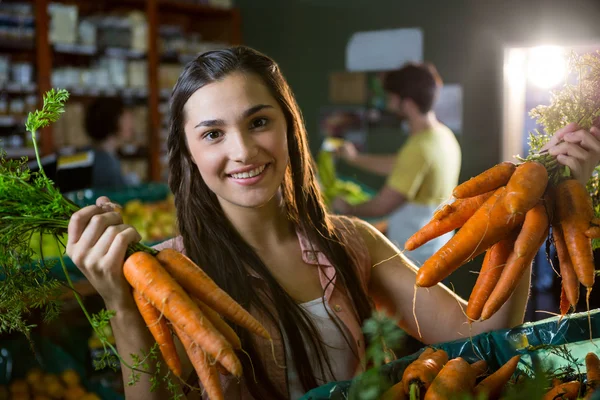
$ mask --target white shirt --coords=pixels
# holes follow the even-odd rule
[[[341,381],[351,379],[356,371],[359,361],[329,314],[337,318],[323,298],[318,298],[300,305],[308,314],[321,336],[334,377],[329,371],[325,362],[324,367],[325,371],[321,371],[315,356],[311,354],[310,348],[306,346],[318,386],[333,381]],[[305,392],[299,378],[291,356],[291,350],[285,333],[282,329],[285,346],[287,373],[290,399],[295,400],[303,396]],[[339,320],[338,321],[350,343],[353,343],[351,334]]]

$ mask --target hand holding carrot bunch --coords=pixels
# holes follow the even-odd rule
[[[406,243],[405,248],[411,250],[449,231],[460,228],[456,235],[443,247],[425,262],[418,272],[416,284],[420,287],[430,287],[441,281],[462,265],[480,254],[486,252],[481,272],[470,298],[466,313],[472,321],[489,319],[508,300],[533,260],[538,249],[546,239],[551,225],[559,257],[564,290],[571,306],[576,307],[580,282],[590,291],[594,281],[594,268],[591,241],[599,232],[593,229],[599,221],[595,219],[589,194],[582,182],[587,182],[600,158],[600,129],[593,128],[588,132],[570,123],[555,134],[550,142],[543,149],[547,154],[539,158],[531,157],[518,165],[508,162],[501,163],[456,187],[453,194],[456,200],[438,211],[427,225],[413,235]],[[570,176],[557,175],[557,162],[569,167]]]
[[[165,249],[161,251],[136,251],[131,253],[130,246],[141,239],[135,228],[124,224],[119,214],[113,211],[107,198],[99,198],[96,206],[86,207],[74,213],[69,224],[69,240],[66,251],[103,298],[108,307],[121,311],[137,309],[156,342],[167,365],[175,376],[182,378],[182,364],[176,351],[172,331],[178,336],[206,391],[211,399],[223,398],[217,367],[222,368],[227,372],[239,378],[242,374],[242,366],[234,351],[241,349],[241,342],[235,332],[222,318],[219,314],[242,327],[268,340],[270,336],[264,327],[226,293],[216,285],[213,280],[183,254],[172,249]]]

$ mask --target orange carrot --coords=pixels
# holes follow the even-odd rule
[[[184,331],[176,326],[173,327],[180,340],[183,345],[204,389],[208,395],[209,399],[212,400],[224,399],[223,395],[218,371],[214,365],[212,365],[210,358],[202,349],[199,345],[194,342]]]
[[[262,325],[240,305],[233,300],[227,293],[217,286],[215,282],[199,267],[189,258],[173,249],[164,249],[158,253],[156,257],[171,276],[191,294],[199,299],[223,316],[238,325],[258,335],[270,340],[270,335]]]
[[[453,203],[444,207],[443,210],[444,215],[436,214],[432,220],[420,229],[407,240],[405,244],[405,249],[411,251],[433,239],[463,226],[467,221],[488,198],[492,196],[493,192],[489,192],[478,196],[457,200]],[[439,217],[436,220],[436,215]]]
[[[484,360],[479,360],[471,364],[471,369],[472,368],[474,372],[476,377],[478,377],[482,375],[486,372],[488,368],[488,363]]]
[[[380,400],[403,400],[407,399],[407,397],[404,391],[403,381],[400,381],[385,392],[380,398]]]
[[[567,297],[565,289],[565,284],[564,280],[561,280],[561,291],[559,303],[559,307],[560,315],[563,316],[567,314],[571,308],[571,305]]]
[[[192,298],[196,303],[200,309],[215,327],[227,340],[232,346],[236,350],[241,349],[241,342],[239,338],[233,329],[221,318],[219,314],[209,307],[204,303],[196,298]]]
[[[587,288],[591,288],[594,283],[595,275],[591,239],[586,236],[585,233],[589,226],[593,216],[593,210],[590,196],[584,185],[573,179],[569,179],[560,183],[557,188],[557,200],[556,204],[558,221],[562,229],[564,239],[576,274],[580,282]]]
[[[409,394],[410,390],[410,385],[416,384],[423,390],[427,390],[439,372],[448,360],[448,354],[443,350],[438,350],[427,353],[423,352],[418,359],[411,363],[405,370],[402,377],[402,381],[404,384],[404,390],[405,394]]]
[[[509,213],[503,205],[503,194],[506,188],[502,187],[495,192],[475,213],[451,239],[426,261],[417,272],[416,285],[420,287],[430,287],[440,282],[465,262],[483,252],[497,242],[507,237],[514,228],[522,223],[525,215],[521,214],[514,215]]]
[[[470,320],[474,321],[479,319],[485,303],[491,294],[499,279],[509,256],[513,249],[517,235],[513,234],[507,238],[500,241],[487,250],[478,278],[469,298],[466,313]]]
[[[523,226],[515,242],[514,249],[508,258],[506,264],[496,285],[485,304],[481,316],[482,320],[488,319],[499,310],[504,303],[508,300],[516,288],[521,278],[530,266],[538,250],[545,239],[548,231],[548,218],[544,206],[539,202],[535,207],[531,208],[526,214]]]
[[[579,298],[579,281],[575,272],[565,241],[560,225],[554,225],[552,229],[553,231],[553,238],[559,261],[559,268],[562,280],[562,287],[570,305],[576,308]]]
[[[513,357],[502,366],[494,373],[487,377],[475,387],[474,392],[476,399],[480,394],[484,394],[488,400],[495,400],[499,398],[504,388],[514,373],[520,359],[520,355],[518,355]]]
[[[446,400],[453,397],[457,397],[463,394],[470,394],[475,386],[476,380],[476,374],[469,363],[460,357],[448,361],[433,381],[430,387],[427,391],[424,398],[426,400],[435,400],[442,399]]]
[[[241,364],[227,340],[220,334],[181,287],[169,274],[155,257],[147,253],[139,251],[129,256],[125,262],[123,269],[124,276],[133,288],[138,291],[174,325],[178,327],[189,336],[197,344],[212,357],[222,363],[224,367],[236,377],[240,377],[242,373]]]
[[[138,309],[143,319],[158,345],[161,353],[166,364],[176,377],[181,377],[182,371],[182,367],[173,338],[165,317],[161,315],[159,311],[137,290],[133,290],[133,296]]]
[[[546,189],[548,181],[548,173],[546,169],[542,164],[532,161],[528,161],[518,166],[506,186],[506,208],[513,214],[524,213],[536,205],[542,197]]]
[[[585,360],[586,366],[587,388],[587,392],[586,397],[590,396],[591,399],[591,394],[599,388],[600,388],[600,361],[597,355],[593,352],[589,352],[586,356]]]
[[[578,394],[580,389],[580,381],[572,381],[570,382],[566,382],[554,387],[547,392],[543,398],[543,400],[568,399],[577,399]]]
[[[502,162],[492,167],[478,175],[459,185],[453,190],[453,196],[458,199],[471,197],[495,190],[501,186],[506,185],[517,167],[513,162]]]
[[[592,226],[585,231],[585,235],[589,238],[592,239],[596,239],[600,238],[600,226]]]

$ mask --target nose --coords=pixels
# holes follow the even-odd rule
[[[231,144],[231,157],[234,161],[246,164],[258,155],[258,147],[256,143],[251,134],[246,133],[242,132],[238,132],[237,134],[233,135],[233,140]]]

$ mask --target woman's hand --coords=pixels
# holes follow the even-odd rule
[[[542,149],[542,151],[547,150],[549,154],[556,157],[558,162],[570,168],[573,177],[585,185],[591,176],[595,168],[600,161],[600,129],[593,127],[588,131],[579,128],[574,122],[557,131],[551,139]]]
[[[66,251],[69,256],[102,297],[109,308],[116,309],[131,306],[133,302],[130,286],[123,276],[123,267],[126,250],[129,244],[140,241],[142,236],[132,227],[123,223],[121,215],[115,211],[115,205],[111,203],[107,197],[99,197],[95,206],[88,206],[78,211],[71,217],[68,228],[68,241]]]

